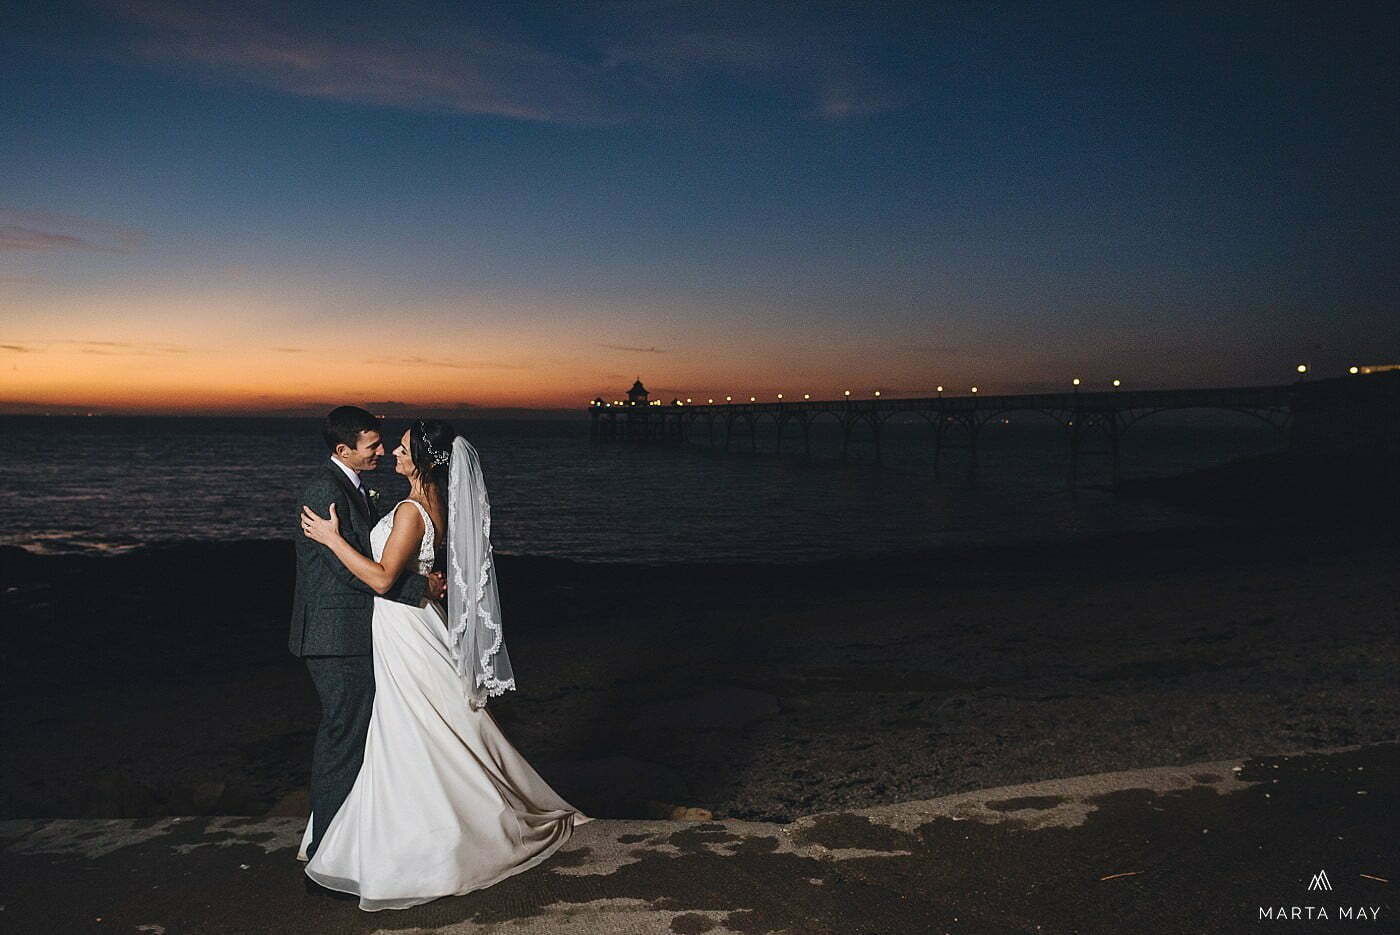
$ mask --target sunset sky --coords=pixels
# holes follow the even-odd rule
[[[618,396],[639,374],[656,395],[925,394],[937,384],[1011,393],[1120,378],[1131,387],[1285,383],[1300,360],[1329,375],[1351,364],[1400,362],[1399,6],[1381,3],[1220,5],[924,3],[307,4],[108,2],[19,2],[0,16],[0,411],[280,411],[383,399],[421,407],[581,407],[593,395]]]

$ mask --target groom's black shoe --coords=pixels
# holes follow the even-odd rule
[[[333,899],[342,900],[356,900],[359,898],[354,894],[338,891],[325,887],[304,875],[303,876],[306,892],[313,895],[320,894]]]

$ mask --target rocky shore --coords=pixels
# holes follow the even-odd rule
[[[601,817],[669,817],[681,806],[722,817],[782,821],[819,811],[923,799],[980,788],[1112,770],[1390,740],[1400,736],[1400,602],[1397,597],[1400,544],[1388,523],[1312,518],[1004,548],[946,550],[884,559],[792,565],[594,565],[504,555],[498,559],[506,625],[521,690],[492,704],[504,729],[556,788],[585,810]],[[318,703],[304,669],[284,648],[293,567],[289,542],[184,543],[115,556],[37,556],[15,549],[0,550],[6,636],[2,721],[10,765],[0,776],[0,818],[302,815]]]

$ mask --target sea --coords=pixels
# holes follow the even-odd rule
[[[982,431],[975,481],[968,477],[969,452],[945,449],[935,476],[931,433],[926,423],[890,424],[882,435],[879,465],[870,438],[856,436],[843,462],[836,427],[814,430],[812,458],[802,457],[800,436],[782,440],[787,453],[773,454],[774,438],[736,439],[729,452],[703,445],[649,445],[592,442],[587,417],[575,419],[477,419],[456,423],[480,453],[493,513],[493,547],[500,553],[626,563],[791,562],[918,551],[934,547],[1068,540],[1104,534],[1212,524],[1204,515],[1108,491],[1109,463],[1104,444],[1084,449],[1074,491],[1068,485],[1069,449],[1064,429],[1037,416],[994,423]],[[40,553],[110,553],[181,541],[290,539],[297,531],[298,491],[327,456],[316,419],[100,416],[0,416],[8,447],[0,512],[0,543]],[[1123,477],[1167,476],[1281,448],[1276,429],[1244,415],[1202,413],[1156,417],[1134,426],[1124,438],[1121,459]],[[390,504],[407,492],[386,457],[366,481]],[[386,439],[395,439],[408,423],[386,420]]]

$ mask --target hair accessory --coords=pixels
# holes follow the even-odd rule
[[[423,442],[432,460],[433,466],[440,466],[448,463],[450,456],[450,452],[445,450],[441,451],[435,451],[425,432],[423,432],[422,437]]]

